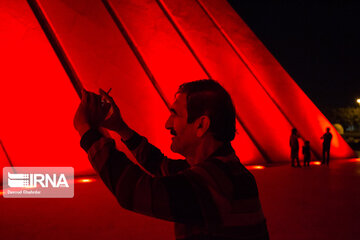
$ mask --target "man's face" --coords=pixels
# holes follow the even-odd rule
[[[187,123],[188,114],[187,113],[187,107],[186,94],[178,94],[174,102],[171,107],[171,114],[167,121],[165,125],[166,129],[170,130],[170,132],[173,136],[172,138],[171,149],[172,151],[180,154],[186,157],[193,154],[196,144],[197,146],[198,139],[196,136],[196,129],[195,124],[191,123]]]

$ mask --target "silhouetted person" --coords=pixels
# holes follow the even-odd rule
[[[302,149],[302,151],[304,158],[304,165],[305,167],[310,165],[310,160],[311,156],[310,149],[310,143],[309,141],[305,141],[305,143]]]
[[[292,133],[290,137],[290,141],[291,155],[291,166],[294,167],[301,167],[299,160],[299,146],[298,139],[297,130],[298,129],[294,128],[292,129]],[[297,166],[295,165],[295,161],[296,159]]]
[[[326,133],[320,138],[323,139],[323,154],[322,165],[327,164],[325,165],[329,165],[330,155],[330,149],[332,137],[332,134],[330,132],[330,128],[326,128]]]

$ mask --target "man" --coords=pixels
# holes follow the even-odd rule
[[[322,165],[327,164],[325,165],[329,166],[330,153],[330,149],[332,137],[332,134],[330,132],[330,127],[326,128],[326,133],[320,138],[323,139],[323,154]]]
[[[164,156],[161,151],[149,143],[145,137],[139,135],[126,124],[122,118],[119,110],[112,98],[103,91],[99,91],[105,100],[111,103],[111,116],[106,116],[109,109],[106,103],[101,103],[100,96],[83,91],[82,100],[74,119],[74,125],[81,135],[81,145],[88,153],[91,163],[106,185],[115,196],[122,207],[146,215],[175,222],[175,229],[176,239],[222,239],[269,239],[266,225],[258,195],[258,191],[254,177],[239,161],[230,143],[235,138],[235,110],[229,94],[214,80],[199,80],[181,85],[176,96],[176,100],[171,107],[171,114],[167,121],[165,126],[173,136],[171,150],[184,156],[186,160],[171,160]],[[117,150],[113,139],[105,137],[99,130],[100,125],[118,133],[127,147],[131,150],[137,160],[151,175],[147,174],[136,165],[129,161],[125,154]]]
[[[299,145],[298,140],[297,129],[295,128],[293,128],[292,131],[290,138],[291,157],[291,166],[294,167],[301,167],[299,159]],[[297,165],[295,165],[295,164],[295,159],[297,163]]]

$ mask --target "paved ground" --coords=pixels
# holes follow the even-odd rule
[[[286,166],[267,168],[264,170],[253,171],[259,186],[264,211],[268,219],[268,223],[271,239],[278,240],[305,240],[360,239],[360,158],[359,161],[332,161],[330,167],[318,166],[314,165],[309,168],[293,168]]]
[[[311,240],[360,239],[360,158],[349,161],[332,161],[330,167],[312,165],[310,168],[292,168],[288,166],[269,167],[264,169],[252,170],[257,180],[264,211],[267,218],[271,240]],[[91,183],[76,184],[74,199],[5,199],[0,196],[0,233],[1,239],[115,239],[134,240],[151,239],[173,239],[173,231],[171,223],[153,219],[129,212],[118,207],[116,201],[99,180]]]

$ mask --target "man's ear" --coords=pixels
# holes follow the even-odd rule
[[[208,116],[204,115],[201,115],[196,121],[196,128],[197,126],[196,133],[197,137],[201,137],[206,133],[210,126],[210,118]]]

